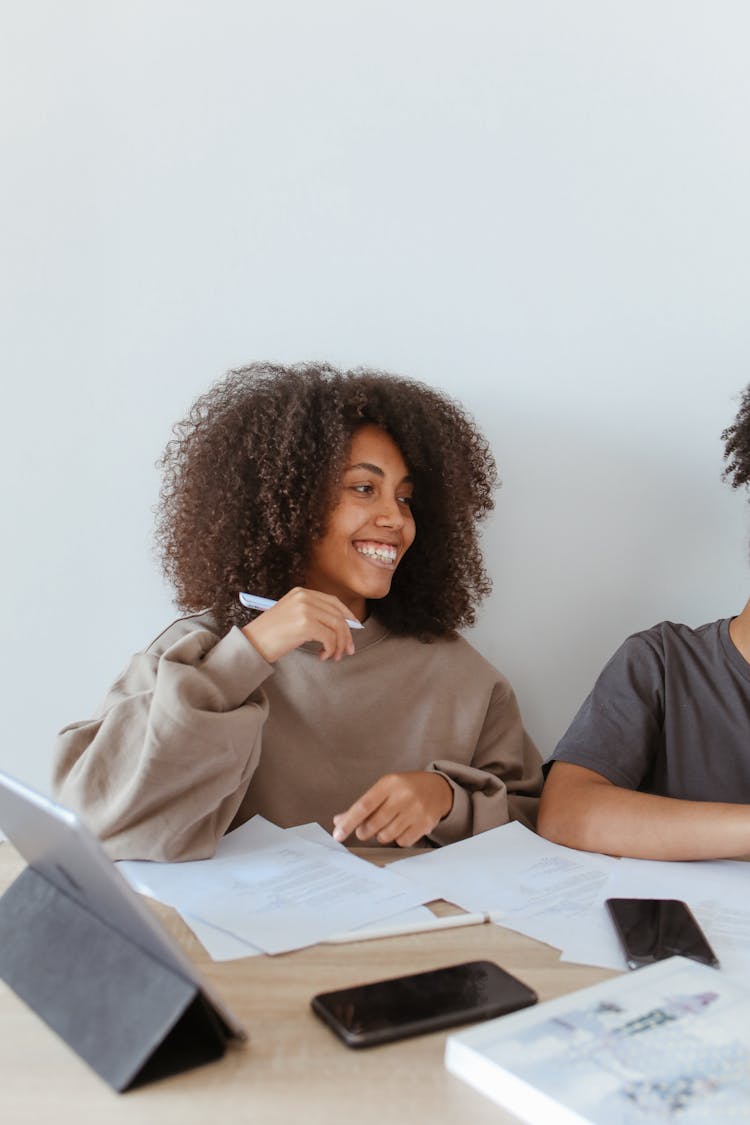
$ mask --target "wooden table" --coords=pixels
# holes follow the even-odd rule
[[[219,964],[212,962],[178,916],[166,907],[156,908],[165,926],[199,966],[248,1030],[249,1042],[230,1049],[221,1061],[122,1095],[115,1094],[0,981],[0,1122],[7,1125],[110,1125],[129,1121],[137,1125],[220,1125],[250,1122],[264,1125],[411,1125],[468,1122],[479,1125],[515,1120],[443,1069],[445,1031],[357,1052],[347,1048],[310,1012],[309,1001],[316,992],[473,959],[492,959],[533,986],[542,1001],[615,975],[592,967],[560,964],[556,950],[502,928],[489,924],[341,945],[322,945],[275,957],[263,956]],[[0,845],[0,893],[23,868],[23,862],[7,842]],[[359,855],[383,861],[382,849],[361,849]]]

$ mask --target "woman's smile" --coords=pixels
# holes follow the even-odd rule
[[[376,541],[354,541],[354,548],[363,557],[379,566],[384,566],[394,571],[398,554],[397,545]]]

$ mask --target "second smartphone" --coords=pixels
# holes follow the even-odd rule
[[[621,943],[629,969],[634,969],[674,955],[681,955],[715,967],[719,967],[719,962],[698,923],[687,905],[680,900],[664,899],[611,898],[606,900],[606,904]]]

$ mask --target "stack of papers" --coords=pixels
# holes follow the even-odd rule
[[[428,910],[413,911],[434,897],[414,880],[377,867],[355,856],[316,825],[284,830],[257,816],[222,839],[213,859],[180,863],[121,861],[116,865],[136,890],[176,908],[214,959],[222,960],[262,953],[281,953],[314,944],[348,931],[397,915],[410,923],[424,915],[434,917]]]
[[[515,821],[441,849],[394,863],[391,869],[415,881],[421,887],[468,910],[487,910],[493,921],[560,949],[563,960],[616,969],[627,968],[604,904],[607,897],[676,898],[688,903],[726,971],[739,974],[750,970],[750,906],[747,902],[750,879],[750,865],[740,860],[669,862],[621,859],[566,848],[544,840]]]
[[[663,862],[621,859],[566,848],[549,842],[515,822],[447,846],[379,868],[353,855],[316,824],[284,830],[257,816],[222,839],[213,859],[183,863],[120,862],[118,866],[135,889],[176,908],[215,961],[288,951],[327,940],[358,939],[366,929],[383,925],[392,932],[441,924],[423,904],[439,898],[452,902],[480,921],[485,918],[560,949],[562,960],[622,970],[627,967],[604,904],[607,897],[676,898],[688,902],[726,972],[747,974],[750,969],[750,907],[747,903],[750,865],[740,861]]]

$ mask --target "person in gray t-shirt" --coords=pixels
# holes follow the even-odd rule
[[[579,849],[644,858],[686,860],[750,855],[750,600],[738,616],[695,628],[666,621],[627,639],[605,666],[594,687],[552,755],[538,816],[538,832],[555,842]],[[750,390],[747,386],[735,424],[724,431],[727,476],[735,487],[750,485]]]

